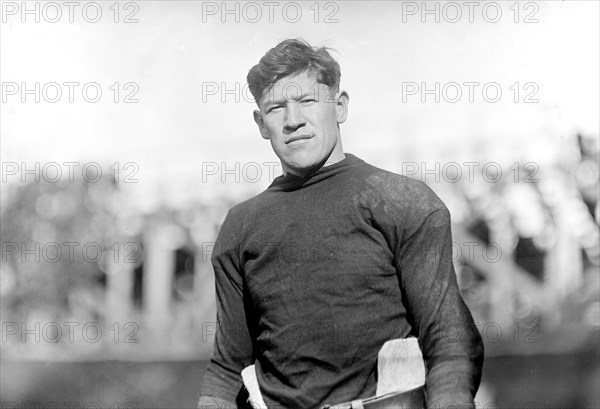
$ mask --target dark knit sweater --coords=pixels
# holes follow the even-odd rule
[[[444,204],[424,183],[377,168],[350,154],[346,158],[303,178],[290,174],[276,178],[267,190],[230,210],[221,228],[212,257],[216,280],[218,325],[214,353],[205,376],[201,394],[234,403],[242,385],[240,373],[244,367],[256,362],[258,381],[268,408],[311,409],[327,403],[337,403],[375,395],[378,351],[387,340],[417,335],[426,363],[426,388],[429,406],[471,403],[480,381],[483,352],[481,339],[468,309],[460,296],[452,263],[450,216]],[[214,405],[214,399],[200,398],[202,402]]]

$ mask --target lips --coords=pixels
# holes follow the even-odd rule
[[[300,140],[305,140],[310,139],[313,137],[310,135],[299,135],[297,136],[293,136],[288,139],[285,143],[288,144],[292,142]]]

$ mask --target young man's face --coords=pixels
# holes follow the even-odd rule
[[[348,96],[345,92],[334,93],[327,85],[317,83],[315,76],[304,72],[292,77],[285,77],[264,93],[259,102],[260,111],[254,111],[254,118],[259,127],[262,137],[269,140],[275,153],[289,172],[299,175],[303,175],[328,162],[334,163],[344,158],[338,124],[344,122],[347,116]]]

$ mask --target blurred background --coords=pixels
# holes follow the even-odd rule
[[[484,374],[477,400],[481,408],[598,408],[600,303],[599,196],[599,3],[590,1],[544,2],[210,2],[160,1],[122,2],[2,2],[0,78],[2,82],[1,133],[2,176],[0,301],[1,313],[1,400],[3,408],[195,408],[206,362],[212,352],[215,328],[214,282],[210,262],[212,244],[229,207],[264,190],[282,170],[268,143],[261,138],[251,117],[254,104],[245,84],[246,73],[268,49],[284,39],[302,37],[312,44],[330,46],[342,69],[342,87],[350,93],[350,116],[341,129],[345,149],[372,164],[425,181],[447,203],[453,218],[454,263],[460,287],[486,343]]]

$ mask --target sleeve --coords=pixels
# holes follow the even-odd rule
[[[452,240],[450,214],[446,207],[430,188],[423,184],[417,189],[409,189],[410,197],[403,205],[389,206],[397,211],[386,212],[387,224],[387,237],[394,255],[404,303],[407,310],[408,318],[422,350],[426,368],[426,391],[428,408],[443,408],[447,407],[474,408],[474,398],[480,383],[483,360],[483,342],[469,310],[460,294],[452,261]]]
[[[253,348],[244,305],[244,286],[238,254],[239,235],[237,231],[241,224],[241,219],[237,224],[230,211],[225,219],[218,236],[211,259],[213,266],[215,277],[217,312],[217,321],[213,355],[207,367],[201,390],[201,396],[198,408],[237,408],[243,392],[243,384],[240,372],[247,366],[253,363]]]
[[[455,405],[459,407],[474,408],[474,398],[480,382],[483,359],[483,344],[470,312],[460,294],[452,261],[452,242],[449,211],[444,207],[429,214],[413,234],[400,247],[400,257],[401,283],[413,323],[426,364],[426,387],[428,407],[434,408]]]

